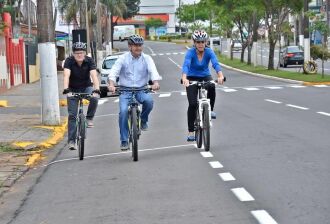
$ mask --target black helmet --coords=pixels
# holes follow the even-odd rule
[[[74,44],[73,42],[72,49],[74,51],[86,51],[87,49],[87,44],[83,42],[75,42]]]
[[[143,37],[137,34],[135,34],[133,35],[128,38],[128,44],[142,44],[140,45],[144,44],[144,40]]]

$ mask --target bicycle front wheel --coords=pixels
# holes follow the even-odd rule
[[[204,147],[205,151],[209,151],[210,149],[210,127],[209,110],[209,105],[205,104],[203,106],[203,132],[203,139]]]
[[[195,136],[197,147],[197,148],[201,148],[202,144],[203,132],[202,128],[200,126],[200,115],[198,109],[197,110],[195,124]]]
[[[80,160],[83,160],[84,158],[84,146],[86,134],[86,119],[84,115],[85,114],[80,114],[79,117],[78,130],[77,137],[78,135],[77,141],[79,157]]]
[[[138,161],[138,127],[137,108],[133,107],[131,113],[131,135],[132,153],[133,161]]]

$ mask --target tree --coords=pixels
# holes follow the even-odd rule
[[[55,40],[55,24],[53,16],[53,4],[52,0],[38,0],[37,3],[37,13],[38,17],[37,17],[38,37],[38,42],[41,43],[50,42],[54,42]]]
[[[161,19],[157,18],[151,18],[145,21],[145,25],[148,27],[156,27],[154,28],[160,27],[164,25],[164,23]]]

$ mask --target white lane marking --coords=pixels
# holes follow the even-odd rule
[[[115,103],[119,102],[119,98],[114,101]]]
[[[225,88],[227,89],[222,89],[222,91],[227,92],[236,92],[238,90],[233,89]]]
[[[157,56],[157,54],[150,54],[153,56]]]
[[[327,87],[329,86],[325,85],[314,85],[314,87],[322,88]]]
[[[309,110],[309,108],[299,106],[290,104],[286,104],[286,106],[298,109],[305,110]]]
[[[316,112],[319,114],[327,116],[330,116],[330,113],[322,112]]]
[[[279,104],[283,103],[278,101],[268,99],[265,99],[265,101],[278,104]]]
[[[117,114],[108,114],[93,116],[96,118],[100,117],[113,116],[118,116],[118,112]]]
[[[246,188],[235,188],[231,189],[231,190],[239,200],[244,202],[245,201],[252,201],[256,200],[244,189]]]
[[[166,55],[171,55],[171,53],[166,53]]]
[[[256,211],[251,211],[252,215],[257,219],[260,224],[278,224],[269,214],[267,211],[263,210],[254,210]]]
[[[184,52],[180,52],[181,55],[184,55],[186,53]]]
[[[242,88],[249,91],[253,91],[260,90],[260,89],[253,87],[250,87],[246,88]]]
[[[210,152],[200,152],[201,155],[205,158],[209,158],[213,157],[212,153]]]
[[[150,53],[155,54],[153,50],[148,46],[148,49],[152,52]]]
[[[277,89],[283,89],[283,87],[275,86],[271,86],[267,87],[263,87],[265,88],[274,90]]]
[[[288,87],[295,88],[305,88],[307,86],[297,85],[293,85]]]
[[[108,101],[108,99],[99,99],[98,101],[98,105],[101,105]]]
[[[221,178],[223,181],[231,181],[236,180],[232,175],[232,174],[228,172],[226,173],[220,173],[218,174]]]
[[[170,97],[171,95],[171,93],[162,93],[164,94],[160,94],[159,97]]]
[[[164,54],[163,53],[159,53],[158,55],[163,56]]]
[[[181,92],[181,95],[187,95],[187,93],[185,92]]]
[[[178,67],[181,69],[182,69],[182,67],[172,59],[169,57],[167,58],[172,62]]]
[[[187,145],[182,145],[170,146],[160,147],[147,149],[143,149],[139,150],[139,152],[156,151],[166,149],[178,148],[185,147],[190,147],[194,145],[192,144],[185,144]],[[84,159],[98,158],[99,157],[111,156],[124,154],[131,153],[131,151],[123,151],[125,152],[109,153],[105,154],[101,154],[89,156],[85,156]],[[54,161],[48,164],[42,166],[44,167],[57,163],[69,161],[76,160],[80,159],[77,157],[73,157],[75,158],[71,158],[59,160]]]
[[[171,53],[174,55],[178,55],[178,53]]]
[[[223,166],[220,162],[216,161],[213,161],[209,162],[209,163],[211,167],[216,169],[219,168],[223,168]]]

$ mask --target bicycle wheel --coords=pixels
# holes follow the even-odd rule
[[[78,137],[77,142],[78,147],[79,159],[82,160],[84,159],[84,146],[86,134],[86,119],[84,115],[85,114],[80,114],[79,117],[78,130],[78,134],[77,132]]]
[[[132,143],[131,141],[132,147],[132,153],[133,161],[138,161],[138,125],[137,121],[138,121],[137,115],[137,111],[135,107],[133,107],[131,113],[131,137]]]
[[[197,148],[201,148],[202,144],[203,131],[201,127],[200,126],[200,117],[199,112],[197,107],[197,109],[195,123],[195,136],[197,147]]]
[[[203,129],[202,133],[203,135],[203,139],[204,147],[205,151],[209,151],[210,147],[210,128],[209,111],[209,106],[206,104],[204,104],[203,107]]]

